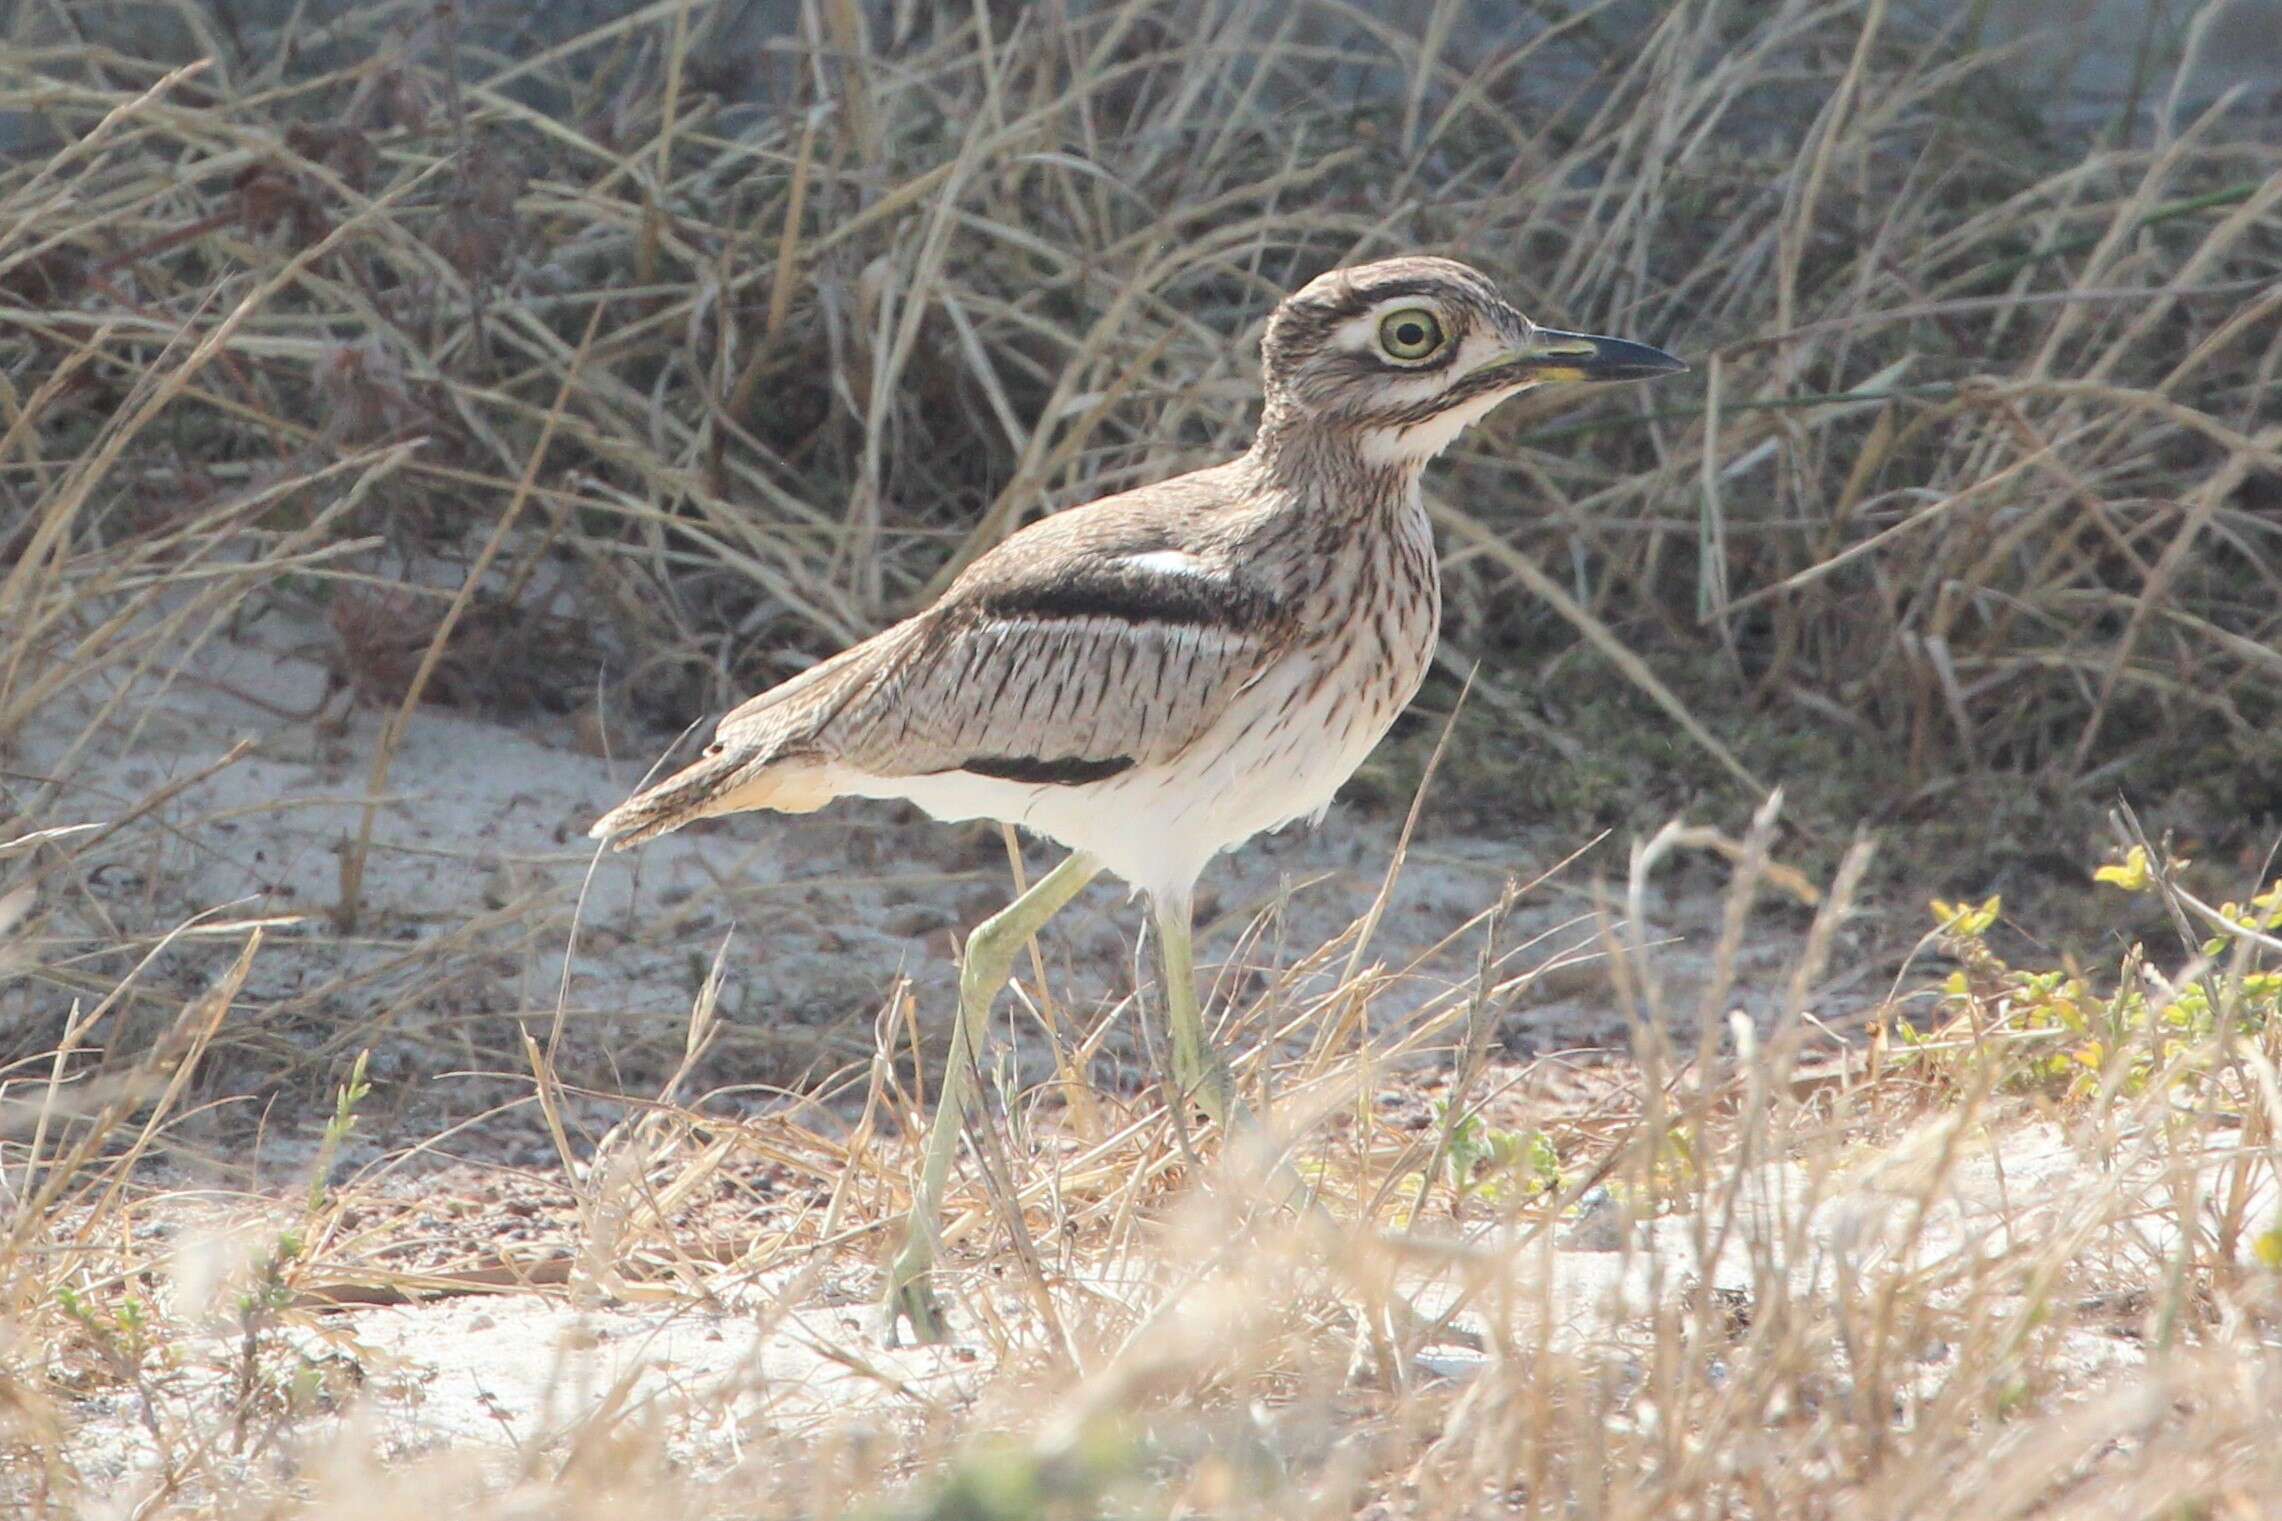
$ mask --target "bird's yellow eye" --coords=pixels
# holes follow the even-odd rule
[[[1412,308],[1392,312],[1383,319],[1379,327],[1379,344],[1389,358],[1406,363],[1415,363],[1429,358],[1444,346],[1445,336],[1441,323],[1432,311],[1422,308]]]

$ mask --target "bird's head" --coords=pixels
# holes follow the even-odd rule
[[[1296,429],[1345,433],[1372,463],[1423,465],[1473,422],[1509,396],[1547,384],[1645,379],[1686,369],[1684,362],[1645,344],[1540,328],[1504,299],[1488,278],[1463,263],[1434,257],[1404,257],[1325,273],[1286,299],[1271,317],[1262,346],[1266,409],[1262,437]]]

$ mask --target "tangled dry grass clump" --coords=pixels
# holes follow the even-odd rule
[[[1513,409],[1443,478],[1441,516],[1459,553],[1452,648],[1495,656],[1507,708],[1533,685],[1572,701],[1606,683],[1611,645],[1663,671],[1667,706],[1720,714],[1702,748],[1759,775],[1875,745],[1900,763],[1845,796],[1889,817],[1987,777],[2168,793],[2208,788],[2197,827],[2227,811],[2271,818],[2282,759],[2273,754],[2275,224],[2272,138],[2243,128],[2244,99],[2124,115],[2091,141],[2049,122],[2013,80],[2020,60],[1877,6],[1683,6],[1639,29],[1587,12],[1469,48],[1453,9],[1414,32],[1336,8],[1195,7],[1162,1],[1003,17],[819,6],[814,28],[748,40],[745,7],[652,6],[529,57],[495,55],[463,37],[456,6],[428,6],[302,25],[289,47],[263,49],[211,27],[179,38],[182,67],[108,48],[87,23],[29,12],[19,23],[7,99],[29,151],[8,187],[12,451],[78,463],[13,476],[11,625],[0,731],[28,721],[66,674],[135,672],[132,641],[92,645],[76,619],[107,590],[149,613],[174,594],[147,576],[195,556],[228,563],[195,611],[167,603],[170,629],[275,600],[347,606],[334,620],[343,675],[369,699],[407,686],[357,631],[374,596],[398,635],[452,630],[450,588],[492,548],[470,595],[529,618],[577,612],[603,660],[555,661],[513,647],[425,697],[549,703],[604,728],[684,722],[908,609],[1020,519],[1237,448],[1252,396],[1256,324],[1279,294],[1324,264],[1414,247],[1449,248],[1485,264],[1535,313],[1571,325],[1637,331],[1699,359],[1701,397],[1627,397],[1580,422]],[[1576,749],[1541,768],[1605,807],[1607,753]]]
[[[1349,4],[807,5],[778,30],[729,0],[664,0],[545,37],[474,2],[299,8],[274,32],[233,6],[14,6],[0,53],[0,1433],[0,1494],[26,1514],[714,1516],[1659,1515],[2251,1515],[2282,1491],[2277,902],[2267,846],[2282,812],[2281,513],[2282,161],[2272,99],[2146,86],[2092,130],[2047,109],[2010,51],[1867,0],[1540,7],[1483,36],[1446,0],[1401,23]],[[544,727],[552,745],[621,756],[909,610],[1023,518],[1227,454],[1248,428],[1258,323],[1281,292],[1330,264],[1418,247],[1462,253],[1548,324],[1635,333],[1697,361],[1703,388],[1500,413],[1434,479],[1450,589],[1444,673],[1367,783],[1406,802],[1446,734],[1432,822],[1537,815],[1644,830],[1681,808],[1729,825],[1648,833],[1609,892],[1530,921],[1511,891],[1384,967],[1386,903],[1299,948],[1238,941],[1217,1004],[1280,1128],[1218,1164],[1154,1088],[1146,1041],[1065,1026],[1047,957],[1027,961],[1022,1020],[1050,1032],[1053,1082],[1002,1067],[947,1229],[971,1336],[964,1353],[881,1354],[858,1324],[926,1099],[913,994],[887,997],[876,1036],[736,1003],[725,929],[694,897],[594,909],[570,851],[403,836],[402,796],[473,780],[401,763],[445,715]],[[1894,875],[1955,895],[1865,1027],[1831,991],[1869,978],[1867,823]],[[1500,1034],[1582,964],[1626,1037],[1627,1061],[1514,1058]],[[1700,960],[1657,936],[1660,873],[1709,842],[1733,879]],[[670,1029],[569,985],[577,954],[660,945],[627,979],[690,994]],[[316,657],[322,681],[249,688],[206,657],[240,645]],[[702,870],[775,960],[776,897],[745,865]],[[270,726],[267,739],[172,750],[193,697]],[[298,810],[326,867],[262,859],[255,830]],[[462,1155],[489,1105],[515,1113],[535,1151]],[[443,1073],[477,1073],[446,1123],[411,1095]],[[2109,894],[2036,909],[2114,851]],[[461,1349],[479,1396],[455,1406],[434,1367]]]

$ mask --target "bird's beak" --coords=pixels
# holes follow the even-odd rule
[[[1635,381],[1649,379],[1688,370],[1686,363],[1652,346],[1621,339],[1536,328],[1509,362],[1515,371],[1538,383]]]

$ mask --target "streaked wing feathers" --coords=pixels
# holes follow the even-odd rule
[[[1203,731],[1273,652],[1253,634],[1194,624],[1139,622],[1111,616],[982,617],[937,633],[914,648],[875,686],[845,706],[817,732],[820,747],[835,759],[873,775],[915,775],[970,768],[1015,779],[1057,780],[1055,768],[1078,780],[1096,763],[1161,761],[1180,752]]]
[[[1115,497],[1042,520],[977,560],[932,608],[736,709],[721,725],[722,740],[788,759],[811,758],[876,776],[926,775],[955,770],[1044,783],[1098,780],[1129,767],[1169,759],[1194,741],[1283,649],[1284,623],[1273,595],[1247,575],[1212,534],[1226,488],[1216,472],[1202,472],[1149,493]],[[1167,513],[1167,490],[1190,499],[1191,512]]]

